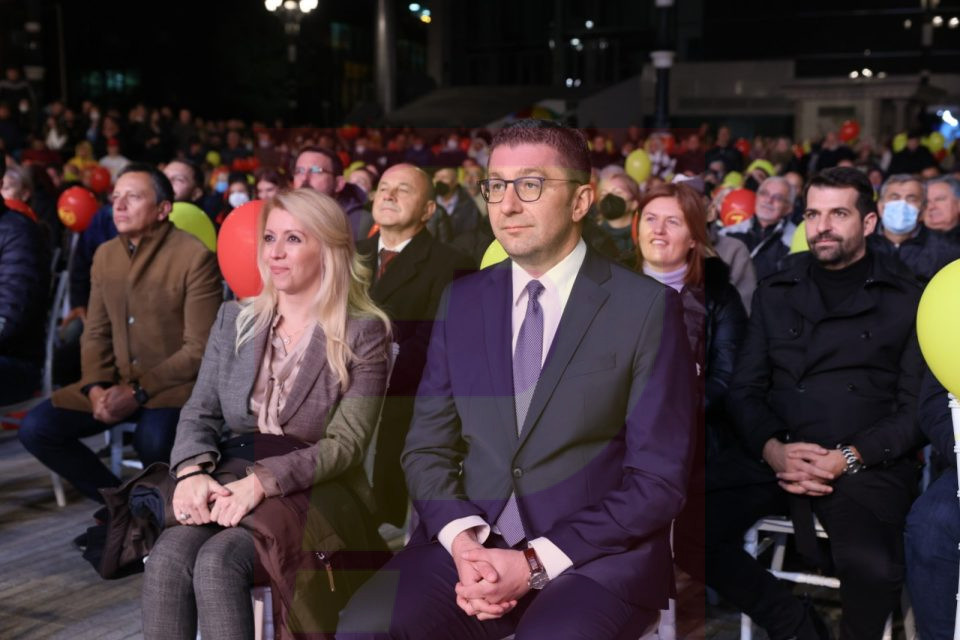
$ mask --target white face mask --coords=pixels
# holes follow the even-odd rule
[[[236,208],[241,206],[249,201],[249,196],[244,192],[238,192],[240,191],[231,193],[228,197],[228,203],[232,206],[230,207]]]

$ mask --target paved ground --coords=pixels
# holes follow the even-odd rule
[[[141,575],[110,581],[102,580],[72,545],[71,540],[90,525],[95,506],[67,487],[68,505],[61,509],[55,505],[49,473],[22,448],[13,432],[0,430],[0,604],[0,639],[25,639],[116,640],[141,637],[140,606]],[[706,620],[704,624],[704,592],[682,574],[678,580],[679,593],[677,638],[731,640],[739,639],[740,617],[735,610],[722,604],[705,604]],[[836,594],[828,590],[797,587],[798,592],[810,591],[818,607],[833,624],[835,634],[839,611]],[[898,622],[894,638],[905,637]],[[766,635],[759,631],[753,638],[764,640]],[[93,439],[96,446],[102,439]]]

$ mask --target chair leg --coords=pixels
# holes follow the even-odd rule
[[[916,626],[916,622],[908,589],[904,586],[901,596],[901,610],[903,614],[903,620],[904,634],[907,640],[915,640],[918,636]]]
[[[118,426],[114,426],[109,430],[110,438],[110,454],[111,462],[110,467],[113,474],[119,478],[122,478],[123,446],[123,430]]]
[[[57,505],[62,508],[66,506],[66,498],[63,485],[62,480],[56,473],[51,473],[51,477],[53,486],[53,489]]]
[[[744,550],[754,558],[757,556],[759,532],[757,526],[752,526],[746,533],[744,537]],[[745,614],[741,614],[741,631],[740,636],[741,640],[752,640],[753,623],[751,618]]]
[[[676,640],[676,599],[670,598],[668,604],[668,608],[660,612],[660,619],[658,627],[658,636],[659,640]]]

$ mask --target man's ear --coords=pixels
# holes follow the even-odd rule
[[[172,202],[164,200],[158,206],[159,213],[158,220],[162,221],[168,218],[170,213],[172,210]]]
[[[864,235],[865,237],[869,236],[874,233],[877,225],[878,220],[878,216],[876,212],[868,212],[864,217]]]
[[[574,222],[578,222],[586,216],[595,199],[595,192],[592,184],[584,184],[578,186],[574,192],[573,197],[573,207],[572,218]]]
[[[428,222],[433,216],[435,214],[437,205],[435,201],[431,199],[427,201],[424,207],[424,212],[421,218],[421,222],[424,223]]]
[[[201,187],[195,186],[191,194],[191,202],[197,202],[203,195],[203,191]]]
[[[336,177],[335,184],[335,189],[334,194],[339,193],[343,188],[346,182],[345,178],[342,174]]]

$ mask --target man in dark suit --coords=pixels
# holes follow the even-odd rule
[[[588,150],[582,133],[551,122],[523,121],[501,131],[493,141],[488,178],[482,185],[494,231],[511,259],[451,283],[442,298],[402,462],[420,522],[407,547],[360,589],[341,617],[338,638],[500,638],[514,632],[517,638],[637,638],[656,618],[656,610],[665,607],[673,582],[669,529],[684,500],[694,422],[695,370],[687,344],[678,296],[658,283],[613,264],[587,248],[581,237],[581,224],[593,201]]]
[[[393,323],[394,339],[399,348],[383,410],[377,441],[373,483],[380,519],[402,526],[407,510],[407,494],[400,458],[412,415],[415,395],[423,370],[430,333],[443,290],[457,274],[475,269],[472,260],[434,239],[424,227],[435,211],[432,184],[425,171],[412,165],[400,164],[385,171],[374,194],[373,217],[380,229],[378,234],[357,244],[357,249],[374,273],[370,294],[372,299],[387,312]]]

